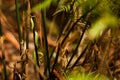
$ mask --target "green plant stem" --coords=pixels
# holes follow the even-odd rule
[[[44,39],[44,45],[45,43],[44,49],[45,53],[44,54],[45,66],[45,70],[44,74],[46,75],[48,69],[48,74],[50,79],[51,79],[50,68],[50,63],[49,59],[50,61],[49,57],[48,46],[47,38],[46,29],[46,10],[42,10],[41,13],[42,11],[42,15],[43,27],[42,25],[43,29],[42,27],[43,31]],[[43,1],[44,1],[45,0],[43,0]]]
[[[30,23],[30,14],[29,16],[30,10],[30,4],[29,0],[26,1],[28,1],[27,6],[27,11],[25,13],[23,10],[23,16],[27,18],[23,19],[23,23],[26,23],[24,24],[25,30],[23,30],[23,35],[22,33],[23,37],[25,33],[26,35],[26,46],[25,55],[24,55],[26,59],[26,60],[22,62],[23,75],[24,73],[26,76],[26,71],[25,73],[26,69],[25,66],[26,68],[26,62],[28,61],[28,57],[27,53],[29,52],[29,37]],[[27,17],[24,15],[27,14]],[[23,3],[25,4],[25,0]],[[24,57],[20,58],[23,59],[23,58]],[[25,80],[24,78],[23,80]]]
[[[4,80],[8,80],[6,68],[6,63],[5,59],[4,46],[4,42],[2,29],[1,20],[0,18],[0,43],[2,51],[2,58],[3,68],[4,76]]]
[[[34,43],[35,50],[36,58],[37,65],[40,67],[39,61],[38,48],[35,42],[35,28],[34,26],[33,31]],[[34,19],[33,18],[33,20],[34,20]]]
[[[49,57],[48,46],[47,38],[45,25],[44,24],[45,24],[43,19],[43,27],[44,31],[43,30],[44,36],[44,38],[45,42],[44,40],[45,45],[44,50],[45,48],[45,55],[44,53],[45,61],[45,69],[49,69],[48,70],[49,76],[50,78],[50,63],[49,59],[50,61]],[[46,74],[46,70],[45,71]]]
[[[22,53],[22,37],[20,27],[20,14],[18,4],[18,0],[15,0],[16,12],[17,20],[18,32],[19,38],[20,50],[20,56]]]
[[[6,68],[6,62],[4,58],[3,63],[4,68],[3,72],[4,70],[4,75],[5,79],[3,80],[8,80],[8,78]]]

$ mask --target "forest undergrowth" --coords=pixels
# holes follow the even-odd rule
[[[120,80],[120,22],[120,1],[118,0],[0,0],[0,80]]]

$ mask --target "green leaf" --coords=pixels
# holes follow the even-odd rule
[[[35,30],[35,44],[38,48],[39,45],[38,38],[38,34]]]
[[[69,0],[60,0],[56,11],[55,11],[53,15],[55,15],[61,12],[65,12],[63,11],[68,12],[72,9],[71,8],[72,1],[70,2],[67,1]],[[67,4],[67,2],[68,2],[68,3]]]
[[[39,63],[41,64],[43,55],[43,53],[39,51],[38,52]],[[36,56],[35,49],[33,53],[32,59],[36,62]]]
[[[32,31],[34,27],[34,23],[32,17],[31,19],[31,27]]]
[[[71,8],[70,9],[70,4],[66,5],[64,5],[60,7],[61,8],[57,10],[53,15],[55,15],[61,12],[66,11],[64,12],[69,12]]]

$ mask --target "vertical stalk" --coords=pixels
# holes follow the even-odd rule
[[[4,73],[4,79],[7,80],[8,80],[8,78],[6,68],[6,62],[4,58],[3,61],[4,71],[3,69]]]
[[[4,51],[4,39],[2,31],[1,20],[0,18],[0,43],[2,50],[2,56],[3,68],[4,76],[4,80],[8,80],[6,68],[6,64]]]
[[[31,14],[28,15],[32,14],[31,15],[32,20],[33,18],[33,25],[34,23],[33,27],[32,25],[29,26],[32,26],[33,33],[34,45],[35,49],[36,63],[39,68],[40,66],[39,59],[38,50],[39,48],[37,44],[39,44],[38,42],[36,45],[35,40],[36,32],[36,28],[38,28],[40,24],[39,24],[36,22],[42,23],[40,22],[36,19],[40,17],[35,17],[37,16],[36,12],[32,12],[34,13],[27,12]],[[29,0],[30,4],[30,7],[32,8],[38,3],[42,1],[37,0]],[[42,75],[40,73],[39,76],[40,80],[43,80]],[[32,24],[32,23],[31,22],[31,24]]]
[[[45,9],[40,12],[42,12],[42,16],[43,26],[42,25],[43,29],[42,27],[43,31],[44,39],[44,44],[45,44],[44,48],[45,54],[44,52],[44,57],[45,63],[44,61],[45,65],[45,70],[44,74],[46,75],[47,71],[48,71],[49,78],[51,78],[50,71],[50,63],[49,59],[50,61],[49,57],[48,46],[47,38],[46,29],[46,10]],[[45,0],[43,0],[43,1],[44,1]]]
[[[27,7],[27,20],[26,33],[26,48],[28,51],[29,47],[29,35],[30,23],[30,1],[28,0]]]
[[[38,55],[38,48],[35,42],[35,36],[37,35],[35,34],[35,25],[33,29],[33,37],[34,37],[34,47],[35,47],[36,60],[37,64],[40,67],[40,64],[39,64],[39,57],[38,57],[39,55]],[[34,18],[34,17],[33,17]],[[34,19],[33,20],[34,20]]]
[[[25,56],[24,54],[25,58],[23,58],[23,55],[21,59],[26,59],[26,60],[22,62],[22,74],[25,74],[26,76],[26,63],[28,60],[28,55],[27,54],[29,50],[28,51],[29,47],[29,36],[30,22],[30,14],[29,16],[30,12],[30,4],[29,0],[27,0],[27,11],[23,11],[23,27],[24,25],[22,35],[23,37],[25,33],[26,35],[26,39],[25,37],[26,42],[26,46],[24,47],[26,47],[25,52]],[[23,1],[23,4],[25,4],[25,1]],[[24,36],[23,39],[24,41]],[[24,78],[23,80],[25,80]],[[26,17],[26,15],[27,15],[27,16]]]
[[[22,38],[20,26],[20,14],[18,4],[18,0],[15,0],[16,12],[17,20],[18,32],[19,38],[20,50],[20,56],[22,53]]]
[[[34,13],[31,13],[31,18],[33,19],[33,23],[30,24],[34,24],[34,26],[30,25],[32,28],[33,34],[33,38],[34,40],[33,39],[34,43],[35,53],[37,66],[40,67],[39,61],[38,48],[35,42],[36,31],[36,27],[38,27],[36,19],[37,17],[36,18],[36,13],[32,12]],[[29,7],[33,8],[35,6],[33,5],[37,5],[35,4],[40,1],[36,0],[29,0],[30,6]],[[30,14],[29,13],[31,12],[28,11],[28,17]]]

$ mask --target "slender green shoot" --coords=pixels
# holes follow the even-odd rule
[[[15,0],[16,12],[17,20],[18,32],[19,38],[20,50],[20,56],[22,53],[22,38],[20,26],[20,15],[18,3],[18,0]]]
[[[50,63],[49,59],[50,61],[49,57],[48,44],[47,40],[46,27],[46,9],[42,10],[42,15],[43,25],[43,29],[44,41],[44,45],[45,43],[44,48],[44,53],[45,51],[44,56],[45,63],[44,61],[45,65],[45,69],[44,72],[45,70],[44,74],[47,75],[46,73],[48,72],[49,77],[51,80],[50,67]],[[45,0],[43,0],[43,1],[44,1]]]

